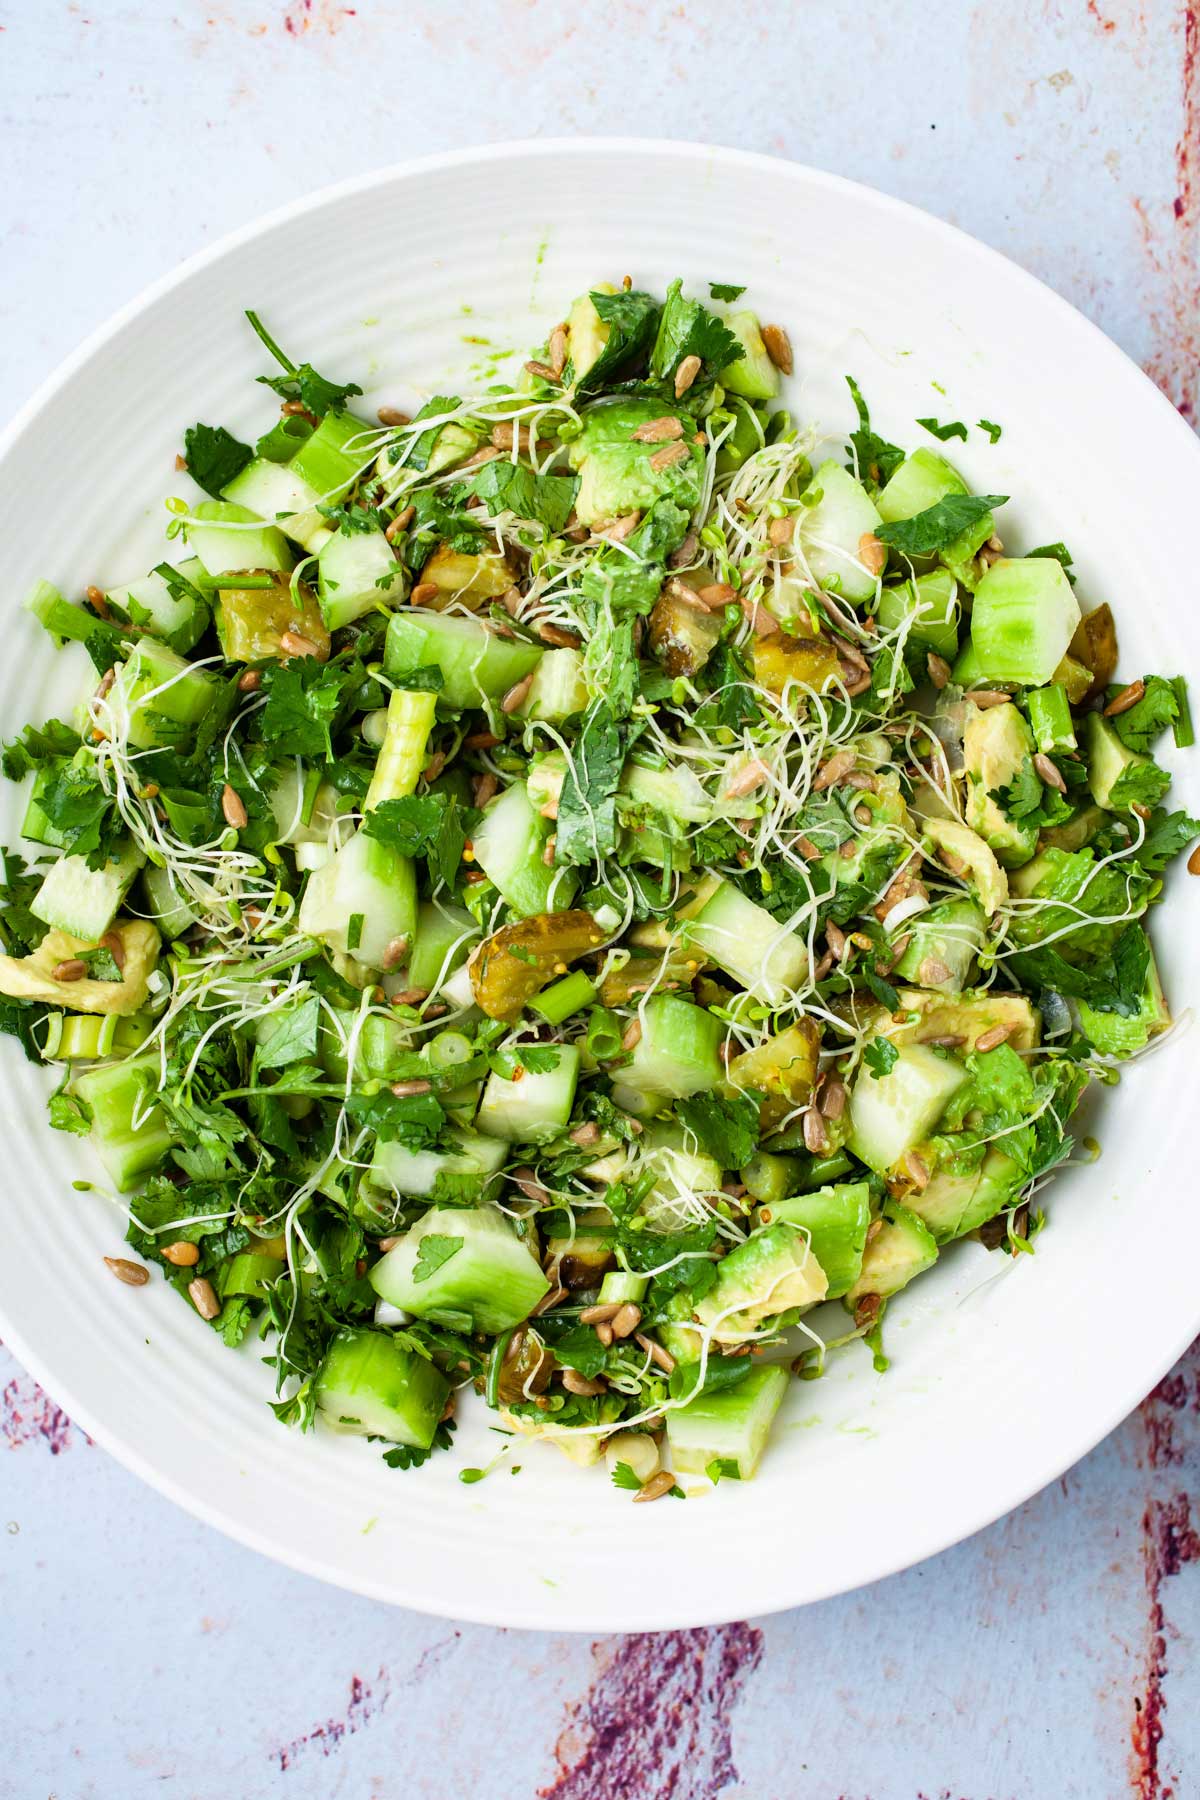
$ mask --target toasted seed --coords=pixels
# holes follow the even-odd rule
[[[694,531],[689,531],[680,545],[668,558],[668,565],[672,570],[687,567],[695,560],[699,545],[698,534]]]
[[[614,1340],[614,1335],[611,1323],[604,1321],[596,1323],[594,1329],[597,1337],[605,1348],[610,1347]]]
[[[634,1503],[652,1502],[668,1494],[676,1484],[673,1472],[661,1470],[643,1484],[638,1494],[634,1496]]]
[[[770,772],[766,764],[759,758],[753,758],[738,771],[725,787],[725,796],[736,798],[747,794],[763,784],[769,777]]]
[[[248,669],[243,672],[237,683],[238,690],[242,692],[256,692],[261,688],[262,676],[260,670]]]
[[[658,418],[645,422],[633,431],[631,435],[632,441],[644,443],[662,443],[680,439],[683,434],[683,423],[676,415],[664,415]]]
[[[845,960],[848,948],[848,940],[846,935],[832,919],[826,922],[826,941],[830,949],[839,962]]]
[[[107,950],[111,956],[119,971],[123,974],[126,957],[124,942],[121,933],[116,930],[109,930],[98,941],[98,947]]]
[[[422,1078],[415,1078],[391,1084],[390,1091],[398,1098],[414,1097],[430,1093],[432,1086],[431,1080]]]
[[[587,1148],[598,1142],[601,1134],[598,1125],[593,1121],[588,1121],[576,1128],[568,1134],[571,1141],[580,1147]]]
[[[610,1303],[601,1303],[584,1308],[579,1315],[581,1324],[592,1325],[611,1322],[621,1310],[623,1303],[614,1302]]]
[[[823,1152],[828,1149],[829,1139],[823,1118],[817,1108],[809,1107],[803,1115],[803,1135],[806,1148],[814,1154]]]
[[[807,861],[819,860],[823,853],[807,835],[799,834],[794,841],[796,847]]]
[[[1038,752],[1032,759],[1033,766],[1040,779],[1048,786],[1064,795],[1067,791],[1067,785],[1061,772],[1049,756]]]
[[[668,443],[648,459],[648,468],[657,473],[690,458],[690,451],[687,445],[681,442]]]
[[[709,610],[715,610],[738,600],[737,592],[727,583],[716,583],[704,586],[698,590],[698,597]]]
[[[1012,696],[1006,692],[995,690],[971,690],[966,696],[975,706],[981,709],[986,709],[1009,702]]]
[[[1011,1024],[998,1024],[982,1034],[976,1039],[974,1049],[979,1053],[985,1053],[997,1047],[1008,1039],[1014,1028]]]
[[[855,1306],[854,1315],[854,1323],[856,1328],[861,1330],[872,1325],[878,1317],[882,1303],[881,1295],[871,1293],[860,1296]]]
[[[149,1280],[149,1270],[143,1265],[128,1259],[105,1257],[104,1262],[117,1279],[128,1285],[135,1286],[145,1285]]]
[[[421,987],[413,987],[400,991],[392,996],[390,1002],[393,1007],[402,1005],[415,1007],[428,998],[429,990]]]
[[[782,327],[772,324],[768,324],[761,327],[762,340],[772,363],[784,374],[790,376],[794,369],[794,360],[792,346],[788,334]]]
[[[379,1240],[379,1248],[381,1252],[386,1254],[403,1241],[402,1235],[391,1235],[383,1238]]]
[[[738,602],[757,637],[765,637],[779,633],[780,624],[770,610],[756,601],[751,600],[747,594],[738,594]]]
[[[1104,715],[1110,717],[1120,715],[1138,703],[1145,695],[1145,681],[1140,678],[1122,688],[1104,708]]]
[[[500,737],[488,731],[482,731],[468,736],[463,740],[463,747],[468,750],[486,750],[494,747],[502,741]]]
[[[187,1292],[196,1310],[202,1318],[209,1320],[214,1319],[221,1310],[221,1306],[211,1282],[206,1277],[199,1277],[188,1283]]]
[[[676,1365],[674,1357],[659,1343],[644,1333],[635,1333],[635,1340],[655,1365],[668,1375],[673,1372]]]
[[[930,956],[923,959],[918,968],[918,977],[921,985],[931,987],[945,982],[950,979],[952,972],[946,964],[938,958]]]
[[[822,1087],[819,1102],[819,1110],[826,1119],[835,1120],[841,1117],[846,1107],[848,1095],[845,1084],[838,1075],[828,1075]]]
[[[641,1321],[641,1309],[633,1303],[627,1303],[621,1306],[610,1322],[614,1338],[624,1339],[632,1335]]]
[[[390,940],[383,951],[381,966],[386,972],[396,968],[407,958],[410,948],[410,939],[408,935],[401,934]]]
[[[393,544],[398,536],[408,528],[415,516],[415,507],[411,504],[402,509],[390,523],[385,530],[385,538],[389,544]]]
[[[607,1383],[602,1379],[590,1379],[569,1368],[561,1371],[562,1386],[570,1393],[586,1397],[595,1396],[607,1392]]]
[[[501,702],[501,710],[507,714],[513,713],[524,703],[533,685],[534,675],[532,672],[514,685],[503,695]]]
[[[640,1043],[642,1036],[642,1024],[640,1018],[634,1018],[624,1032],[621,1039],[621,1048],[627,1051],[632,1051]]]
[[[439,591],[436,583],[428,582],[420,582],[415,585],[411,591],[409,601],[411,605],[419,607],[436,597]]]
[[[874,534],[867,532],[860,537],[858,545],[858,559],[870,575],[877,577],[882,573],[886,565],[887,553],[885,546]]]
[[[614,542],[624,542],[641,523],[642,514],[639,510],[618,517],[606,525],[596,528],[595,535]]]
[[[88,971],[86,962],[80,958],[70,958],[57,963],[51,971],[51,976],[54,981],[69,983],[77,981],[87,976]]]
[[[234,829],[241,829],[247,825],[248,817],[244,803],[231,785],[226,783],[223,789],[221,802],[222,812],[227,824]]]
[[[952,673],[950,665],[947,660],[934,652],[928,652],[926,659],[926,666],[929,677],[934,686],[940,690],[948,684]]]
[[[529,360],[524,365],[525,370],[544,380],[556,382],[558,378],[554,369],[548,364],[535,360]]]
[[[550,1197],[547,1190],[538,1181],[531,1166],[523,1166],[511,1172],[511,1179],[523,1196],[536,1206],[546,1205]]]
[[[548,349],[550,365],[556,379],[561,378],[566,363],[568,332],[566,323],[559,323],[553,328],[548,341]]]
[[[542,622],[537,625],[537,634],[544,642],[557,647],[579,648],[582,641],[578,634],[548,622]]]
[[[794,519],[790,516],[772,519],[768,527],[768,538],[770,543],[777,548],[789,544],[793,536],[794,524]]]
[[[318,646],[309,638],[298,632],[289,630],[282,633],[279,640],[280,648],[287,658],[318,657]]]
[[[552,832],[547,838],[542,850],[542,860],[545,866],[553,867],[555,862],[557,834]]]
[[[916,1040],[921,1043],[933,1047],[952,1049],[960,1047],[966,1041],[962,1035],[952,1034],[935,1034],[927,1036],[921,1036]]]
[[[1188,873],[1195,876],[1200,874],[1200,844],[1192,852],[1189,857],[1186,865]]]
[[[380,424],[393,428],[405,426],[411,422],[409,415],[393,407],[384,405],[377,409],[377,418]]]
[[[901,1166],[915,1187],[920,1191],[929,1185],[930,1170],[922,1158],[914,1151],[908,1151],[901,1160]]]
[[[184,1240],[180,1240],[164,1246],[161,1253],[165,1260],[178,1267],[190,1267],[198,1263],[200,1256],[198,1245]]]
[[[495,795],[498,790],[498,777],[490,771],[473,778],[473,803],[476,809],[482,809]]]
[[[846,750],[838,752],[821,767],[812,783],[812,791],[822,791],[838,783],[855,766],[855,752]]]
[[[693,383],[702,366],[701,358],[693,353],[681,360],[676,371],[674,381],[674,390],[676,398],[681,398]]]

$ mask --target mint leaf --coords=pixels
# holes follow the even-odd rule
[[[873,1079],[880,1079],[887,1075],[898,1060],[899,1052],[896,1045],[883,1037],[876,1036],[864,1047],[863,1060]]]
[[[413,1282],[419,1283],[427,1280],[460,1252],[465,1242],[463,1237],[430,1232],[420,1240],[416,1262],[413,1271]]]
[[[956,438],[967,441],[967,427],[962,421],[955,421],[942,425],[934,417],[916,418],[916,423],[921,426],[937,439],[943,442]]]
[[[608,339],[595,362],[577,379],[576,392],[581,395],[597,393],[614,384],[638,364],[643,364],[654,340],[659,318],[659,304],[651,294],[638,290],[631,290],[612,295],[593,291],[589,296],[600,319],[610,327]]]
[[[374,1095],[351,1094],[345,1104],[346,1111],[356,1123],[372,1131],[381,1142],[397,1142],[412,1150],[425,1149],[434,1143],[447,1117],[434,1093],[398,1096],[384,1088]]]
[[[596,700],[589,709],[568,766],[559,801],[555,858],[557,864],[589,864],[612,854],[616,846],[616,821],[615,798],[624,758],[621,732],[606,702]]]
[[[875,535],[880,540],[908,556],[932,554],[948,546],[964,531],[994,509],[1006,503],[1008,497],[999,495],[963,495],[951,494],[909,519],[878,525]]]
[[[223,490],[241,471],[254,456],[251,448],[237,439],[223,427],[211,427],[201,422],[185,430],[184,439],[184,454],[189,473],[199,486],[214,497],[219,498]]]

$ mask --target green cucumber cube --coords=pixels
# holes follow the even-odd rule
[[[789,1382],[787,1372],[781,1365],[756,1366],[738,1385],[711,1393],[703,1393],[683,1407],[670,1410],[665,1417],[673,1467],[677,1473],[703,1474],[714,1461],[735,1464],[738,1479],[750,1480],[758,1468],[772,1424]]]
[[[442,701],[459,711],[501,696],[537,666],[543,653],[537,646],[504,639],[488,632],[478,620],[460,615],[418,612],[396,612],[389,624],[384,653],[384,671],[397,680],[424,666],[437,666],[443,675]]]
[[[163,1110],[148,1097],[156,1091],[161,1074],[157,1053],[95,1067],[74,1078],[71,1091],[91,1108],[90,1139],[113,1182],[121,1192],[129,1192],[162,1162],[173,1141]]]
[[[714,893],[686,926],[687,941],[704,951],[716,964],[741,981],[755,998],[770,1006],[781,1006],[791,999],[807,968],[808,954],[804,941],[728,882],[722,881]]]
[[[475,1124],[481,1132],[513,1142],[538,1142],[548,1140],[564,1130],[569,1121],[579,1072],[580,1054],[575,1045],[555,1045],[553,1049],[557,1058],[555,1068],[537,1072],[525,1069],[518,1080],[508,1080],[496,1070],[489,1075]]]
[[[446,1311],[469,1313],[475,1330],[496,1333],[522,1322],[551,1286],[529,1248],[498,1208],[485,1206],[433,1208],[370,1269],[369,1280],[381,1298],[417,1316]]]
[[[952,1057],[922,1044],[909,1044],[899,1048],[895,1063],[880,1077],[865,1067],[860,1071],[852,1091],[850,1107],[852,1126],[848,1144],[854,1155],[881,1176],[892,1170],[903,1156],[931,1133],[949,1102],[969,1077],[964,1065]]]
[[[323,1419],[336,1429],[380,1438],[421,1449],[430,1448],[452,1387],[449,1380],[430,1360],[397,1344],[386,1332],[364,1328],[341,1329],[330,1343],[316,1380],[316,1402]]]
[[[97,869],[90,868],[84,855],[69,855],[52,864],[30,904],[30,911],[45,924],[94,945],[109,929],[134,877],[144,861],[143,853],[133,844],[127,844],[118,858]]]
[[[642,1033],[627,1067],[621,1070],[621,1084],[648,1094],[682,1098],[718,1086],[724,1074],[719,1052],[725,1030],[723,1023],[701,1007],[670,994],[653,995],[640,1010]]]

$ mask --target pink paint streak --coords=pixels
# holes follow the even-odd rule
[[[275,1752],[281,1770],[288,1770],[305,1751],[317,1751],[326,1758],[339,1747],[345,1738],[361,1730],[387,1702],[389,1683],[385,1670],[380,1670],[374,1688],[368,1687],[360,1677],[354,1676],[351,1681],[349,1702],[343,1714],[325,1721]]]
[[[72,1444],[77,1436],[87,1443],[91,1441],[28,1375],[17,1374],[0,1391],[0,1431],[11,1450],[41,1442],[56,1456]]]
[[[285,11],[283,19],[284,30],[293,37],[301,37],[312,32],[334,36],[340,31],[346,20],[356,16],[357,8],[331,5],[327,0],[296,0]]]
[[[542,1800],[680,1800],[712,1800],[738,1779],[731,1752],[731,1717],[746,1680],[762,1657],[762,1633],[744,1622],[717,1628],[632,1637],[594,1647],[600,1668],[588,1692],[571,1707],[568,1721],[556,1744],[557,1776],[538,1792]]]
[[[1200,4],[1193,0],[1183,8],[1181,58],[1181,121],[1175,152],[1175,194],[1168,219],[1161,228],[1140,200],[1134,201],[1148,258],[1165,287],[1164,302],[1153,318],[1161,343],[1147,365],[1148,372],[1191,424],[1200,421]]]

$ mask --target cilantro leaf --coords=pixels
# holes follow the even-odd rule
[[[509,511],[521,519],[532,520],[544,526],[551,536],[563,529],[571,512],[579,484],[578,476],[559,474],[540,474],[525,464],[498,458],[483,465],[474,476],[472,486],[474,494],[485,501],[491,514]]]
[[[738,299],[746,290],[745,285],[739,285],[710,282],[710,298],[720,301],[732,302]]]
[[[262,688],[267,701],[256,716],[259,736],[281,755],[327,761],[332,755],[331,733],[350,679],[349,671],[335,663],[319,663],[315,658],[307,657],[286,665],[278,664],[262,670]]]
[[[1043,791],[1043,784],[1034,768],[1031,756],[1026,756],[1017,773],[1009,783],[991,792],[997,803],[1010,819],[1020,820],[1036,812],[1041,804]]]
[[[252,458],[254,453],[249,446],[238,440],[223,427],[211,427],[201,422],[185,430],[185,460],[189,473],[201,488],[217,499]]]
[[[906,459],[905,451],[877,435],[871,428],[868,406],[855,379],[847,374],[846,379],[859,419],[859,428],[851,434],[849,442],[855,456],[860,476],[881,487]]]
[[[726,1098],[714,1092],[705,1092],[677,1102],[676,1111],[686,1130],[692,1133],[705,1151],[725,1169],[739,1169],[749,1162],[757,1147],[760,1108],[756,1100],[745,1094]]]
[[[740,1480],[741,1476],[740,1467],[736,1458],[722,1458],[718,1457],[706,1464],[705,1473],[715,1486],[722,1478]]]
[[[458,1254],[466,1241],[463,1237],[430,1232],[420,1240],[413,1275],[414,1283],[424,1282]]]
[[[615,849],[617,828],[615,798],[623,764],[622,734],[606,701],[596,701],[589,708],[568,766],[559,801],[555,858],[558,864],[588,864],[612,854]]]
[[[10,780],[17,781],[23,779],[25,775],[58,759],[74,755],[80,749],[80,737],[73,728],[56,719],[51,719],[39,728],[31,724],[25,726],[19,737],[4,745],[2,762],[3,774]]]
[[[629,1464],[620,1460],[613,1469],[611,1479],[614,1486],[625,1491],[640,1492],[642,1485],[641,1481]]]
[[[280,1069],[297,1063],[314,1062],[316,1058],[320,1020],[320,999],[314,993],[294,1007],[290,1006],[276,1017],[269,1015],[263,1024],[270,1023],[271,1029],[256,1048],[254,1062],[257,1069]]]
[[[362,829],[366,834],[390,846],[406,857],[425,856],[433,878],[451,887],[456,878],[465,842],[465,828],[457,799],[450,794],[441,791],[422,795],[411,795],[382,802],[366,815]]]
[[[50,1124],[54,1129],[86,1137],[90,1129],[93,1115],[91,1106],[81,1098],[60,1091],[51,1096],[48,1105]]]
[[[887,1075],[897,1062],[899,1055],[898,1047],[889,1040],[877,1035],[864,1047],[863,1060],[873,1079],[880,1079]]]
[[[1011,956],[1008,967],[1014,979],[1031,990],[1052,991],[1084,1000],[1097,1009],[1132,1017],[1139,1007],[1149,955],[1149,942],[1140,923],[1127,926],[1117,938],[1111,955],[1105,962],[1089,966],[1071,964],[1053,947],[1043,946]]]
[[[900,997],[896,988],[864,964],[858,971],[876,1000],[890,1012],[897,1012],[900,1008]]]
[[[246,317],[260,339],[284,370],[283,376],[260,376],[257,380],[285,398],[298,398],[305,409],[320,418],[328,412],[342,410],[349,396],[362,395],[363,389],[355,383],[338,384],[321,375],[306,361],[297,367],[286,355],[270,335],[255,312],[247,309]]]
[[[977,428],[986,433],[992,445],[998,442],[1002,434],[1003,426],[981,417],[977,422]]]
[[[1075,586],[1076,578],[1072,572],[1073,558],[1068,548],[1061,542],[1055,542],[1032,549],[1026,553],[1027,559],[1049,559],[1058,561],[1066,574],[1071,585]]]
[[[60,764],[48,776],[39,791],[38,804],[49,822],[62,836],[64,850],[76,854],[99,854],[107,836],[107,828],[114,823],[112,801],[101,786],[94,763],[88,759]]]
[[[707,375],[714,377],[723,369],[745,356],[744,348],[725,323],[696,300],[682,297],[682,280],[676,279],[668,288],[650,360],[651,373],[660,378],[671,376],[687,356],[698,356]]]
[[[588,1325],[575,1324],[552,1336],[547,1327],[547,1339],[557,1361],[591,1380],[604,1368],[607,1358],[607,1350],[594,1330]]]
[[[711,684],[711,693],[696,711],[696,725],[701,726],[720,726],[739,731],[743,725],[756,723],[760,717],[760,711],[755,695],[752,677],[741,653],[731,643],[719,643],[708,660],[704,675]]]
[[[1145,838],[1136,853],[1136,861],[1150,873],[1159,873],[1196,838],[1200,836],[1200,820],[1193,819],[1183,811],[1168,812],[1158,807],[1146,824]]]
[[[404,461],[406,467],[424,471],[445,424],[438,424],[430,427],[413,440]],[[414,424],[426,418],[443,418],[447,414],[455,412],[462,403],[458,396],[434,395],[422,406],[413,419]]]
[[[440,1422],[435,1432],[430,1448],[426,1450],[400,1445],[383,1452],[383,1461],[391,1469],[406,1470],[423,1466],[434,1452],[452,1448],[452,1435],[456,1428],[456,1421],[451,1418]]]
[[[582,375],[577,374],[576,391],[580,396],[600,392],[613,385],[646,357],[654,341],[659,317],[659,304],[652,295],[640,290],[630,290],[611,295],[593,291],[590,298],[598,316],[610,328],[607,340],[598,357]]]
[[[445,1121],[445,1112],[434,1093],[395,1095],[386,1087],[372,1095],[352,1093],[346,1101],[346,1112],[360,1125],[372,1131],[381,1142],[398,1142],[413,1150],[428,1148],[436,1139]]]
[[[967,438],[967,426],[961,421],[953,421],[943,425],[933,417],[917,418],[915,422],[940,441],[944,442],[957,438],[965,442]]]
[[[1170,773],[1151,760],[1129,764],[1113,784],[1108,797],[1108,805],[1115,810],[1121,810],[1138,805],[1153,808],[1163,799],[1171,780]]]
[[[908,556],[931,554],[945,548],[966,529],[1006,502],[1008,496],[951,494],[911,518],[883,524],[876,528],[876,537]]]
[[[751,1357],[730,1358],[711,1354],[707,1361],[704,1380],[699,1392],[707,1394],[723,1391],[738,1385],[749,1375],[753,1361]],[[673,1399],[692,1395],[699,1382],[700,1365],[698,1361],[678,1362],[669,1379],[669,1391]]]
[[[1111,717],[1109,723],[1126,747],[1137,752],[1149,752],[1158,738],[1180,716],[1178,698],[1171,682],[1161,676],[1149,675],[1144,678],[1144,692],[1141,698],[1124,712]],[[1108,691],[1109,698],[1121,690],[1114,685]]]

